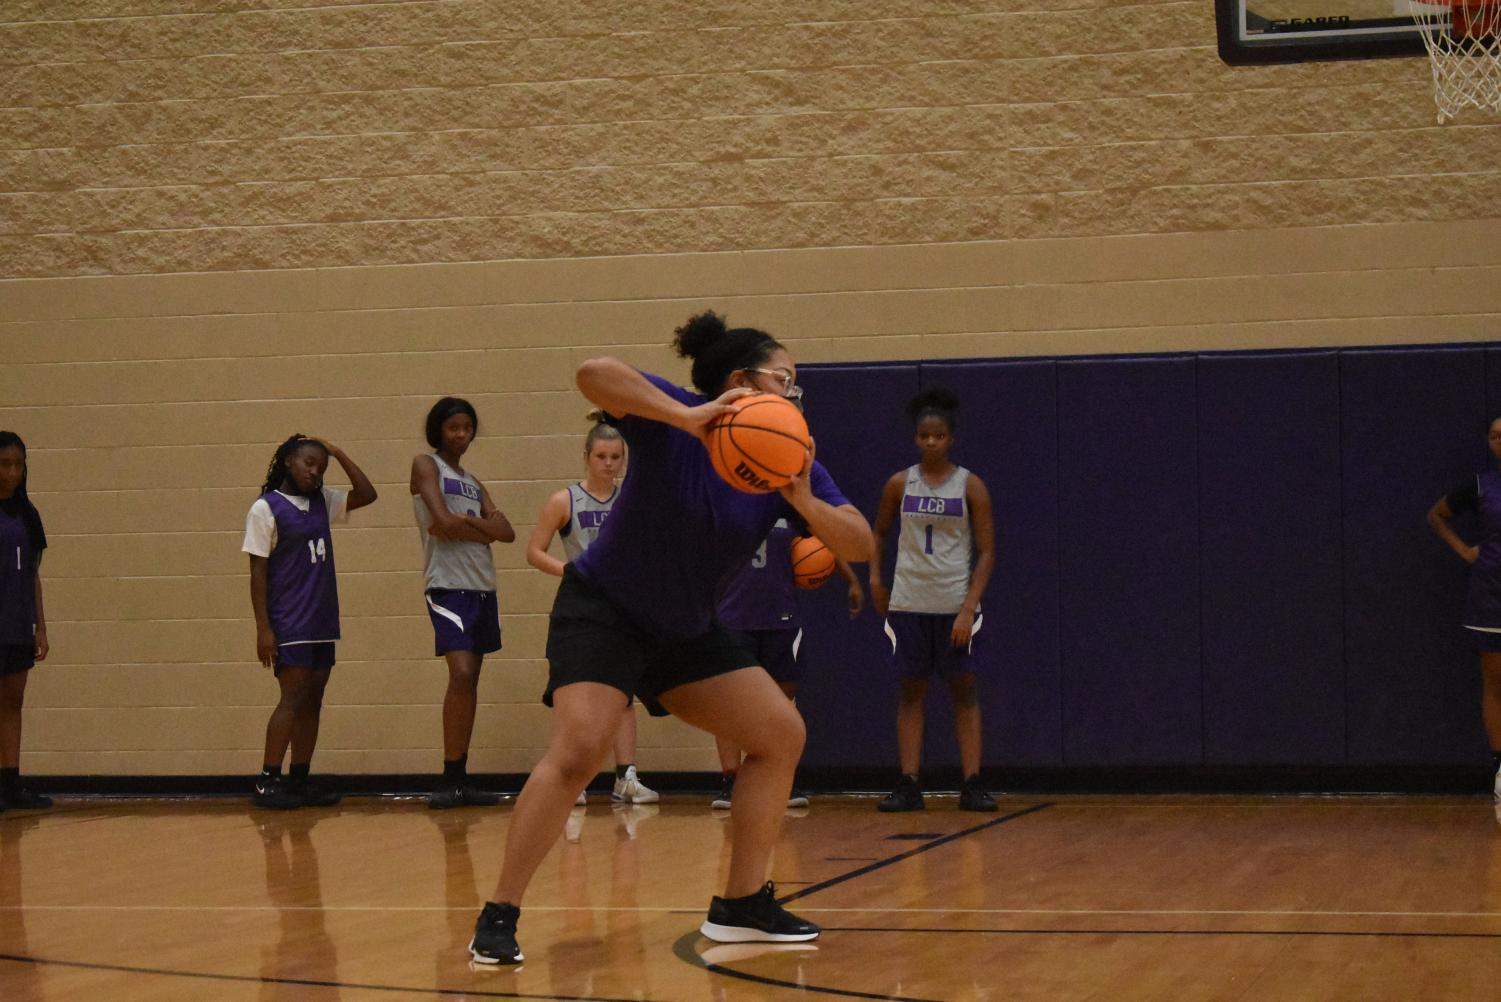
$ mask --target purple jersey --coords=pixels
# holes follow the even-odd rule
[[[35,642],[36,611],[35,598],[36,567],[40,554],[33,550],[18,503],[0,507],[0,645],[26,645]]]
[[[1463,619],[1463,625],[1489,630],[1501,628],[1501,472],[1487,471],[1476,478],[1477,503],[1481,532],[1478,557],[1471,567],[1469,585]]]
[[[770,532],[748,562],[726,580],[720,592],[716,617],[722,625],[737,631],[761,631],[794,628],[799,625],[796,591],[791,564],[791,545],[797,535],[786,518],[779,518]]]
[[[643,627],[670,639],[700,636],[711,624],[719,582],[749,560],[779,518],[796,518],[796,512],[779,493],[747,494],[729,486],[713,469],[703,442],[685,432],[656,421],[628,415],[617,424],[630,449],[631,463],[610,515],[595,542],[573,563],[581,574],[601,588]],[[815,461],[810,476],[812,494],[832,506],[849,504],[823,466]],[[666,394],[690,407],[705,403],[705,398],[650,373],[643,376]]]
[[[277,490],[263,494],[276,521],[276,544],[268,559],[267,602],[269,620],[278,644],[324,642],[340,639],[339,608],[335,577],[335,567],[327,505],[321,491],[309,495],[309,510],[305,513]]]

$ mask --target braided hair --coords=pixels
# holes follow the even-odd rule
[[[279,445],[268,466],[266,480],[260,491],[261,496],[279,488],[285,480],[287,475],[286,462],[302,447],[308,445],[321,449],[325,448],[320,442],[297,432]]]
[[[12,498],[18,509],[32,552],[39,554],[46,546],[46,538],[39,512],[29,498],[27,487],[29,473],[26,463],[27,448],[24,442],[18,434],[10,431],[0,431],[0,449],[15,447],[19,449],[22,455],[23,465],[22,478]]]
[[[911,423],[915,427],[928,417],[936,417],[944,422],[952,434],[956,429],[956,421],[960,403],[958,396],[952,391],[940,386],[931,386],[917,393],[906,405],[906,415]]]

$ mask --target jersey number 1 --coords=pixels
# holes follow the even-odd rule
[[[933,554],[933,526],[931,523],[925,526],[925,545],[924,552],[929,555]]]
[[[316,564],[321,561],[326,562],[326,548],[325,541],[321,536],[315,540],[308,540],[308,544],[310,552],[310,562]]]

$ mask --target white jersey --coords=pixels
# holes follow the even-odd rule
[[[569,519],[560,530],[560,535],[568,562],[572,562],[592,544],[610,513],[619,491],[617,486],[608,498],[602,501],[590,494],[580,482],[567,488],[570,507]]]
[[[425,589],[496,591],[496,577],[489,544],[466,540],[443,540],[429,534],[433,519],[420,494],[411,496],[425,559]],[[438,487],[448,511],[460,515],[480,515],[482,495],[478,481],[468,473],[459,473],[436,454],[432,454],[437,470]]]
[[[969,470],[958,466],[942,484],[932,487],[923,479],[919,465],[909,468],[900,508],[900,531],[889,608],[896,611],[938,614],[956,614],[962,606],[970,585],[973,559],[973,540],[965,498]]]

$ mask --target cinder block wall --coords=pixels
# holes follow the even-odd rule
[[[1492,120],[1435,128],[1423,59],[1230,69],[1216,58],[1211,4],[854,3],[332,2],[9,0],[0,11],[0,421],[31,443],[33,487],[53,541],[44,569],[54,655],[32,678],[26,723],[25,768],[38,773],[172,774],[252,771],[274,687],[255,662],[241,526],[276,441],[298,430],[342,443],[381,487],[382,500],[336,534],[346,634],[325,717],[318,767],[353,773],[436,769],[443,671],[431,654],[406,479],[426,406],[445,392],[470,396],[483,420],[472,463],[525,536],[545,495],[578,473],[585,405],[571,387],[576,362],[604,350],[682,376],[663,346],[674,324],[705,305],[774,330],[806,361],[1490,340],[1501,308],[1500,129]],[[520,546],[498,547],[506,648],[487,669],[473,767],[524,771],[545,741],[542,642],[553,581],[525,567]],[[668,720],[644,724],[639,758],[647,770],[712,768],[708,740]]]

